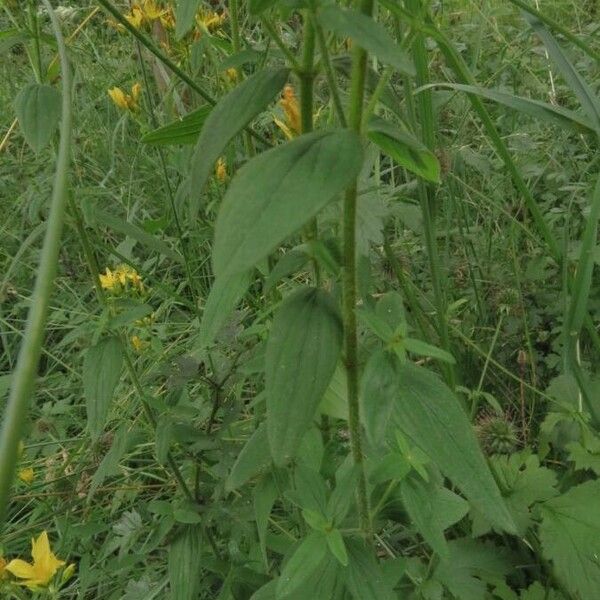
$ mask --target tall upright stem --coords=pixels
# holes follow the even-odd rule
[[[358,179],[346,191],[343,212],[343,254],[344,260],[343,283],[344,352],[346,365],[348,397],[348,414],[351,448],[354,462],[359,471],[357,499],[360,526],[364,534],[369,538],[371,537],[371,528],[361,434],[359,398],[357,320],[355,311],[357,300],[356,249],[356,212],[358,185]],[[356,44],[353,50],[350,95],[350,101],[348,126],[359,134],[361,130],[365,89],[365,81],[367,52]],[[360,11],[370,17],[373,10],[373,0],[361,0]]]
[[[13,378],[9,398],[5,409],[0,436],[0,525],[3,520],[18,458],[18,445],[21,439],[29,405],[34,392],[38,366],[44,335],[50,298],[56,273],[68,191],[68,180],[70,157],[72,115],[71,98],[71,76],[65,43],[61,32],[60,25],[48,0],[43,0],[51,20],[58,47],[61,62],[62,88],[62,112],[60,130],[60,139],[50,208],[40,262],[33,292],[24,336]]]

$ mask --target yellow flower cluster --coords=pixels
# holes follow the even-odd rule
[[[201,10],[196,15],[196,22],[200,30],[205,30],[209,32],[213,31],[221,27],[226,20],[227,16],[226,11],[220,14],[210,10],[207,11]]]
[[[274,120],[278,127],[281,129],[288,139],[292,139],[301,133],[301,124],[300,109],[293,86],[288,84],[284,88],[282,97],[279,103],[285,115],[285,123],[275,118]]]
[[[139,107],[138,104],[138,100],[141,93],[141,84],[135,83],[131,88],[131,93],[129,94],[125,93],[121,88],[115,87],[108,90],[108,94],[116,106],[124,110],[137,111]]]
[[[161,7],[153,0],[144,0],[133,4],[130,11],[125,17],[130,24],[136,28],[140,28],[147,24],[151,24],[158,19],[165,28],[173,29],[175,25],[175,21],[171,7]]]
[[[119,265],[116,269],[112,270],[107,267],[104,274],[99,275],[101,287],[115,295],[119,295],[126,291],[131,290],[144,294],[145,288],[143,282],[136,270],[127,265]]]
[[[19,471],[17,475],[19,479],[28,485],[32,483],[35,477],[34,469],[30,467],[29,468],[25,468]]]
[[[0,580],[7,578],[8,573],[20,580],[18,583],[34,590],[47,586],[58,570],[61,566],[65,565],[65,561],[59,559],[53,554],[51,550],[47,532],[43,531],[38,538],[31,540],[32,547],[31,554],[33,560],[32,564],[20,559],[14,559],[7,563],[1,556],[0,559]],[[63,582],[74,572],[74,565],[69,565],[63,574]]]

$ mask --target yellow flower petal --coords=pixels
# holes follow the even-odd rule
[[[224,183],[227,178],[227,172],[225,160],[221,156],[218,160],[215,167],[215,175],[217,179],[220,183]]]
[[[108,94],[116,106],[123,109],[128,109],[128,105],[127,98],[126,94],[119,87],[115,87],[108,90]]]
[[[34,566],[20,559],[13,559],[6,565],[5,570],[7,571],[16,577],[24,579],[31,579],[36,577]]]

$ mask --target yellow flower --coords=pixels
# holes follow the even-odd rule
[[[233,83],[237,81],[238,77],[238,73],[236,69],[234,68],[230,68],[225,70],[225,75],[229,82]]]
[[[136,111],[139,107],[137,101],[141,92],[141,86],[139,83],[135,83],[131,89],[131,94],[126,94],[120,87],[115,87],[108,90],[108,94],[116,106],[124,110]]]
[[[141,339],[139,336],[135,335],[131,337],[131,343],[133,347],[136,352],[140,353],[146,349],[149,345],[149,342]]]
[[[219,28],[226,20],[226,13],[219,14],[213,11],[206,11],[200,10],[196,15],[196,22],[201,30],[212,31]]]
[[[58,570],[65,562],[57,558],[51,551],[49,542],[47,532],[43,531],[37,539],[32,539],[32,548],[31,553],[33,560],[32,564],[26,562],[20,559],[15,559],[6,565],[5,569],[16,577],[23,580],[20,584],[26,586],[31,589],[35,589],[47,585],[54,576]]]
[[[154,0],[145,0],[142,8],[144,15],[147,19],[151,21],[159,19],[167,13],[168,11],[162,8],[159,8]]]
[[[125,19],[134,27],[139,29],[143,25],[145,20],[145,16],[143,10],[137,4],[132,6],[130,13],[125,15]]]
[[[280,106],[282,107],[285,117],[285,123],[286,127],[282,129],[280,122],[275,121],[288,137],[293,137],[301,133],[300,110],[293,86],[288,84],[284,87],[282,99],[280,101]]]
[[[35,476],[33,468],[29,467],[31,468],[26,468],[19,471],[18,474],[18,478],[22,481],[27,484],[31,484],[33,481]]]
[[[225,159],[221,157],[218,160],[215,167],[215,175],[217,179],[220,183],[224,183],[227,178],[227,172]]]
[[[113,291],[119,283],[118,277],[117,277],[115,272],[112,271],[107,267],[104,275],[100,274],[99,276],[101,287],[106,290]]]

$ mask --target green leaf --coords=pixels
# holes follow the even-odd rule
[[[544,556],[552,562],[557,576],[574,596],[584,599],[596,597],[600,586],[600,512],[597,507],[600,496],[600,480],[593,480],[573,487],[567,492],[540,505],[540,512],[542,519],[539,530]]]
[[[261,423],[248,440],[238,456],[225,483],[225,490],[232,491],[244,485],[248,480],[266,470],[271,465],[267,433],[267,427],[265,423]]]
[[[444,534],[444,530],[464,517],[469,511],[469,504],[462,498],[433,480],[425,481],[420,477],[410,476],[401,481],[400,487],[402,500],[408,514],[418,531],[435,552],[446,559],[449,555],[448,548]]]
[[[376,560],[372,547],[367,546],[363,541],[352,539],[346,539],[346,546],[348,557],[348,565],[344,570],[344,576],[347,587],[355,600],[396,600],[396,596],[388,585],[380,566]]]
[[[205,122],[212,110],[212,106],[208,105],[199,108],[187,114],[182,118],[150,132],[144,135],[140,140],[144,143],[156,145],[163,145],[192,144],[196,142]]]
[[[378,58],[384,63],[388,64],[403,73],[413,76],[415,75],[415,69],[408,55],[394,40],[383,25],[376,22],[372,18],[352,10],[339,8],[332,5],[322,7],[318,14],[318,18],[325,28],[332,31],[342,38],[350,37],[354,42]]]
[[[600,103],[595,93],[582,77],[569,60],[556,40],[540,20],[536,17],[527,13],[522,13],[525,19],[544,43],[550,57],[557,67],[567,84],[578,98],[585,112],[591,120],[596,133],[600,132]]]
[[[295,485],[293,490],[289,490],[287,494],[297,505],[303,509],[324,515],[326,508],[326,496],[327,490],[325,482],[319,472],[300,464],[296,467],[294,479]]]
[[[231,276],[219,278],[215,280],[208,296],[203,312],[199,332],[198,345],[194,350],[201,350],[212,344],[216,336],[225,324],[230,314],[249,288],[251,281],[251,271],[233,273]]]
[[[553,123],[569,129],[573,129],[580,133],[585,132],[598,133],[591,122],[580,114],[565,108],[540,101],[517,96],[496,90],[483,88],[477,86],[451,83],[436,83],[421,87],[418,91],[434,87],[459,91],[485,98],[512,109],[547,122]]]
[[[49,142],[59,123],[61,112],[61,94],[53,87],[36,83],[32,83],[23,88],[15,98],[15,111],[25,140],[36,153],[43,149]]]
[[[471,424],[457,397],[437,376],[425,369],[408,362],[396,367],[399,374],[399,395],[392,416],[395,426],[412,440],[413,444],[424,452],[438,467],[464,494],[473,506],[481,512],[497,527],[508,532],[515,532],[516,527],[487,465],[477,441]]]
[[[346,420],[348,418],[347,395],[347,381],[345,368],[340,361],[337,366],[330,383],[324,395],[319,407],[319,411],[323,414],[336,419]]]
[[[293,249],[282,256],[278,261],[269,274],[264,284],[265,293],[269,291],[279,282],[279,280],[297,272],[307,263],[310,257],[305,251],[298,249]]]
[[[87,414],[87,424],[92,440],[96,441],[102,432],[105,425],[114,391],[121,375],[123,356],[121,342],[117,337],[109,337],[102,340],[97,344],[89,348],[84,357],[83,372],[83,383]]]
[[[326,533],[326,537],[327,543],[330,550],[333,555],[343,567],[348,565],[348,556],[342,535],[338,529],[332,529]]]
[[[281,465],[294,456],[303,436],[310,427],[320,402],[333,376],[341,350],[342,340],[342,327],[337,308],[333,300],[324,290],[303,287],[286,298],[276,313],[267,343],[266,361],[267,426],[271,453],[276,464]]]
[[[362,150],[359,136],[348,130],[312,132],[255,157],[237,172],[227,191],[216,222],[213,255],[214,271],[217,277],[249,269],[265,257],[290,235],[294,233],[329,203],[357,177],[362,164]]]
[[[175,19],[176,25],[175,33],[177,39],[181,39],[193,26],[195,22],[195,16],[200,5],[200,0],[177,0],[176,5]]]
[[[268,475],[254,488],[254,513],[261,552],[265,565],[268,569],[268,559],[266,551],[266,536],[269,517],[275,501],[278,495],[277,487],[272,476]]]
[[[348,513],[354,502],[356,485],[358,477],[358,471],[355,465],[348,466],[344,462],[336,474],[336,485],[328,501],[327,506],[326,513],[329,519],[335,524],[340,525]]]
[[[404,338],[403,343],[404,348],[408,351],[421,356],[431,357],[450,364],[455,364],[455,359],[449,352],[420,340],[412,338]]]
[[[198,560],[201,555],[201,526],[187,526],[183,531],[174,541],[170,547],[168,559],[168,570],[171,592],[170,599],[175,600],[195,600],[199,595],[202,570]]]
[[[160,254],[180,263],[184,260],[179,253],[172,249],[164,242],[134,224],[106,212],[96,207],[93,211],[93,217],[96,223],[101,226],[106,226],[114,230],[135,240]]]
[[[375,447],[381,446],[385,441],[385,436],[395,404],[400,393],[399,386],[399,362],[396,357],[384,350],[377,350],[368,360],[361,379],[361,392],[362,414],[366,432],[369,439]]]
[[[368,137],[374,143],[386,154],[403,167],[428,181],[440,183],[440,165],[436,155],[410,134],[401,130],[396,126],[380,118],[374,118],[369,122],[368,131]]]
[[[483,543],[470,539],[463,538],[449,541],[449,554],[447,559],[441,560],[434,573],[434,578],[445,586],[457,600],[484,600],[488,597],[486,593],[488,584],[503,584],[505,576],[512,570],[512,566],[503,549],[487,543]]]
[[[32,37],[30,33],[26,31],[22,31],[18,29],[8,29],[0,32],[0,54],[5,53],[16,45],[25,43]]]
[[[284,567],[277,585],[277,600],[283,600],[302,590],[306,592],[305,588],[321,569],[326,562],[327,553],[327,544],[324,535],[318,532],[312,532],[301,543]]]
[[[244,81],[218,101],[206,119],[196,146],[191,165],[191,189],[192,197],[190,211],[192,219],[196,218],[200,203],[200,198],[207,180],[217,160],[231,139],[246,126],[272,101],[287,81],[289,69],[263,69]]]

